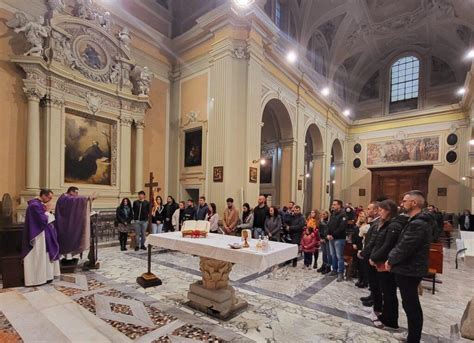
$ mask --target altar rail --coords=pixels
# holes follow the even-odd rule
[[[118,232],[114,225],[116,214],[115,209],[106,209],[98,211],[98,219],[94,216],[91,217],[91,224],[97,233],[97,241],[99,244],[104,243],[118,243]]]

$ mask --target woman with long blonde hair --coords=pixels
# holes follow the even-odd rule
[[[353,258],[353,265],[354,271],[357,271],[358,276],[358,280],[355,285],[360,288],[364,288],[368,286],[368,276],[366,268],[364,262],[357,257],[358,252],[362,250],[364,245],[365,237],[370,226],[368,223],[368,219],[367,215],[365,211],[361,211],[358,216],[356,223],[355,229],[352,235],[351,241],[355,252]]]

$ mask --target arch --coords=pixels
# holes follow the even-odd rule
[[[292,113],[288,105],[282,100],[278,96],[277,92],[269,92],[262,98],[262,106],[260,119],[260,123],[265,122],[263,117],[267,108],[271,109],[277,116],[277,119],[283,124],[285,124],[286,128],[284,127],[285,130],[284,135],[287,139],[291,139],[294,137],[293,126],[294,128],[293,118],[291,114]]]
[[[261,129],[261,161],[266,163],[260,165],[260,193],[271,196],[268,201],[272,204],[281,204],[291,200],[293,169],[294,139],[292,122],[290,112],[285,105],[280,99],[272,98],[266,104],[262,112],[262,119],[263,125]]]
[[[337,137],[332,143],[332,149],[335,163],[339,163],[343,162],[343,146],[341,142]]]

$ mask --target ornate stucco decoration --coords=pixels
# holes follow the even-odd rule
[[[129,29],[125,27],[114,27],[109,12],[101,11],[99,7],[95,6],[92,0],[47,0],[47,6],[50,11],[44,15],[49,18],[46,22],[42,16],[32,19],[22,12],[17,12],[13,18],[6,23],[17,33],[24,35],[30,47],[23,55],[41,57],[48,65],[68,70],[73,75],[80,73],[84,77],[89,80],[106,84],[122,92],[147,98],[153,74],[145,67],[137,66],[131,57],[130,44],[132,39]]]

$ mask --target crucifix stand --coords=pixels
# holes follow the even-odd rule
[[[156,275],[151,272],[151,254],[152,246],[148,244],[147,248],[148,256],[148,269],[146,273],[144,273],[136,279],[137,282],[141,287],[146,288],[151,287],[158,286],[162,284],[162,282]],[[149,191],[150,200],[149,198],[150,207],[148,219],[147,233],[152,233],[152,213],[151,208],[154,201],[154,196],[153,187],[158,187],[158,183],[153,181],[154,179],[153,172],[150,172],[149,182],[145,184]]]

